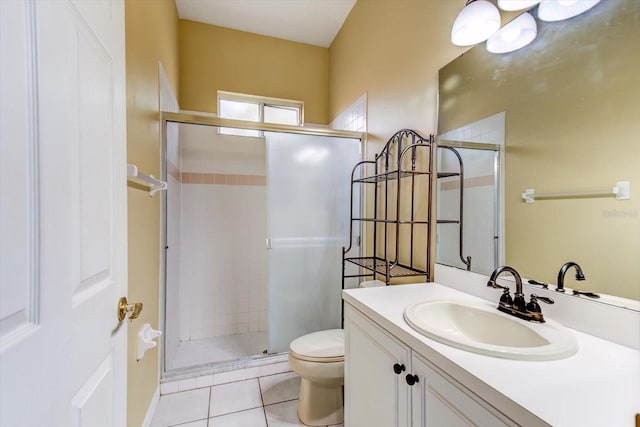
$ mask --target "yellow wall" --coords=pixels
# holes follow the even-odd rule
[[[160,140],[158,62],[161,61],[174,88],[178,89],[178,22],[176,6],[173,0],[126,0],[125,5],[126,35],[127,107],[127,132],[128,162],[137,164],[142,172],[160,176]],[[129,287],[128,298],[130,302],[144,302],[144,308],[138,320],[129,324],[128,359],[128,426],[140,426],[159,382],[158,374],[159,370],[157,349],[150,349],[139,363],[135,361],[137,332],[143,323],[149,322],[154,329],[159,329],[160,213],[160,197],[151,198],[148,193],[134,188],[128,188],[128,241]]]
[[[330,48],[330,117],[334,118],[364,92],[368,92],[368,130],[370,140],[385,140],[402,127],[412,128],[424,134],[435,132],[437,109],[437,87],[438,70],[465,50],[450,43],[451,24],[462,6],[456,1],[398,0],[394,1],[361,1],[357,2]]]
[[[453,20],[464,4],[456,1],[432,0],[361,1],[357,2],[330,48],[330,116],[332,120],[366,91],[368,99],[367,122],[368,126],[367,157],[371,158],[396,131],[402,128],[411,128],[426,136],[430,133],[436,133],[438,70],[466,50],[450,44],[450,31]],[[416,252],[414,261],[424,266],[424,250]],[[367,239],[367,253],[371,251],[371,239]],[[425,243],[416,242],[418,248]]]
[[[270,97],[300,100],[305,102],[305,122],[309,123],[328,124],[329,49],[185,20],[180,20],[180,104],[182,109],[217,113],[217,91],[221,90]]]

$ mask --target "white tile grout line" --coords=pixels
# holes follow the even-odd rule
[[[212,390],[213,385],[209,387],[208,406],[208,410],[207,423],[207,427],[209,423],[209,419],[211,418],[211,406]]]
[[[218,415],[211,417],[206,418],[209,419],[222,417],[225,417],[229,415],[235,414],[260,408],[263,409],[263,414],[265,414],[265,422],[266,420],[266,414],[264,410],[265,406],[263,404],[262,406],[251,408],[243,409]],[[194,420],[192,421],[188,421],[187,423],[193,422],[196,421],[200,421],[198,420]],[[289,401],[279,402],[281,403],[288,402],[292,400],[287,400]],[[268,406],[272,406],[273,404],[271,405],[266,405]],[[295,400],[297,399],[292,399]]]
[[[282,371],[277,371],[274,373],[266,375],[247,377],[238,376],[237,379],[230,381],[224,381],[216,384],[215,382],[211,385],[206,385],[199,387],[197,385],[197,381],[193,381],[194,387],[189,386],[184,388],[177,387],[179,388],[175,390],[170,385],[179,383],[183,383],[190,380],[180,380],[161,383],[160,390],[160,395],[165,395],[194,390],[196,389],[231,383],[253,379],[257,379],[286,373],[293,372],[290,368],[288,370]],[[246,368],[244,369],[224,372],[223,374],[238,373],[238,374],[230,374],[233,375],[239,375],[240,370],[241,371],[253,368]],[[163,392],[162,389],[163,389],[162,385],[165,385],[164,389],[171,388],[172,390],[168,392]],[[284,362],[280,362],[279,364]]]
[[[258,384],[262,406],[263,414],[265,422],[265,426],[269,427],[268,426],[268,420],[266,414],[264,399],[261,384],[258,377]]]

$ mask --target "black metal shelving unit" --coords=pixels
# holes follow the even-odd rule
[[[351,204],[350,241],[348,247],[343,247],[343,268],[342,289],[347,278],[381,278],[388,286],[394,278],[417,276],[424,276],[426,281],[430,281],[431,249],[431,222],[434,154],[435,140],[433,134],[426,138],[411,129],[404,129],[394,133],[374,160],[361,161],[354,166],[351,176]],[[353,249],[354,226],[365,223],[373,223],[373,256],[349,256],[349,252]],[[372,217],[353,217],[354,189],[357,185],[375,185]],[[424,246],[426,253],[424,267],[416,265],[414,254],[416,242]],[[401,234],[407,233],[409,238],[402,242],[403,249],[408,249],[408,254],[400,262]],[[346,274],[347,264],[358,265],[358,274]],[[425,231],[421,235],[419,229]]]

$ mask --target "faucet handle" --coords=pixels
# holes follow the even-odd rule
[[[544,289],[548,289],[548,284],[546,283],[541,282],[531,279],[527,281],[529,284],[534,285],[540,286]]]
[[[527,303],[526,307],[526,311],[533,313],[541,313],[542,311],[537,301],[539,300],[548,304],[552,304],[554,303],[553,299],[550,298],[537,296],[536,294],[531,294],[531,298],[529,302]]]
[[[499,301],[504,304],[508,306],[512,306],[513,304],[513,299],[510,294],[510,291],[508,287],[502,287],[503,289],[503,293],[501,296]]]
[[[595,293],[582,291],[575,289],[573,289],[573,295],[583,295],[587,297],[594,298],[600,298],[600,295],[599,295]]]
[[[531,294],[531,298],[534,299],[539,300],[548,304],[554,304],[554,300],[551,298],[538,296],[535,294]]]
[[[492,287],[498,289],[502,289],[508,291],[509,289],[509,287],[497,284],[495,280],[489,280],[487,283],[487,287]]]
[[[490,280],[487,284],[488,287],[492,287],[497,289],[501,289],[503,290],[503,294],[501,296],[499,301],[503,304],[508,306],[512,306],[513,304],[513,300],[510,294],[510,288],[507,286],[498,285],[494,280]]]

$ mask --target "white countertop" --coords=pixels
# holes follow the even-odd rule
[[[555,426],[631,427],[635,425],[635,415],[640,412],[640,352],[578,331],[573,330],[579,345],[578,353],[570,357],[554,361],[519,361],[481,355],[451,347],[428,338],[413,330],[402,317],[406,307],[417,302],[440,299],[483,300],[465,293],[435,283],[419,284],[345,290],[342,295],[346,302],[361,312],[513,420],[524,426],[549,424]],[[611,328],[624,328],[625,325],[612,325]]]

